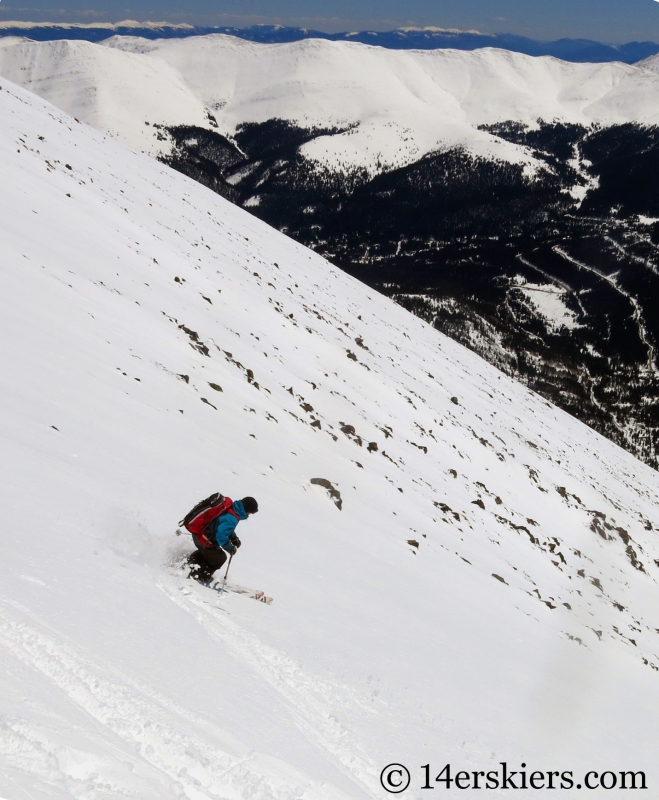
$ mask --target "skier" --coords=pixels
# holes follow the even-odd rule
[[[211,582],[214,572],[222,567],[226,561],[228,552],[232,557],[241,545],[241,541],[235,533],[235,528],[239,522],[258,512],[258,502],[252,497],[246,497],[241,500],[234,501],[231,506],[212,521],[204,531],[203,538],[193,533],[193,540],[197,550],[189,556],[187,562],[192,567],[190,577],[205,585]],[[203,540],[210,542],[209,546]]]

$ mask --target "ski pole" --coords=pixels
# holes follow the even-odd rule
[[[229,560],[225,574],[223,581],[221,592],[223,592],[225,587],[229,569],[231,564],[232,559],[234,554],[231,554]]]

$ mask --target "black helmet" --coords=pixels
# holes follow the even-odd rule
[[[247,514],[253,514],[258,512],[258,504],[256,500],[252,497],[246,497],[241,500],[244,509]]]

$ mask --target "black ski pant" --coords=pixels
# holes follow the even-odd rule
[[[227,560],[227,555],[224,550],[218,547],[204,547],[195,535],[193,535],[193,540],[198,549],[190,555],[188,559],[189,563],[197,565],[203,573],[211,577],[215,571],[221,568]]]

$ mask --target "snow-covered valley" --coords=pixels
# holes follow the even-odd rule
[[[420,765],[484,771],[526,763],[535,770],[574,771],[574,783],[586,770],[643,770],[655,792],[659,666],[657,473],[382,296],[200,185],[84,125],[4,79],[0,84],[2,348],[2,585],[0,591],[0,795],[6,798],[300,799],[383,798],[379,771],[393,761],[409,765],[414,780],[406,796],[424,797]],[[172,565],[187,548],[174,534],[177,520],[198,500],[217,489],[233,496],[255,495],[261,512],[238,529],[244,544],[231,567],[233,578],[275,597],[272,607],[235,595],[223,597],[190,582]],[[314,478],[330,482],[342,503],[331,496]]]

